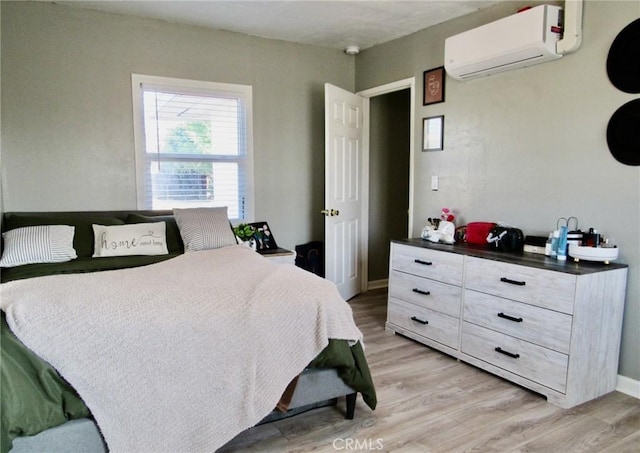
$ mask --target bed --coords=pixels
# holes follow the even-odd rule
[[[39,226],[53,242],[53,262],[33,262],[1,268],[2,345],[2,453],[10,451],[214,451],[242,431],[256,425],[331,403],[344,396],[347,417],[353,419],[357,393],[372,410],[376,404],[375,392],[364,354],[361,336],[348,307],[329,282],[293,266],[270,262],[244,246],[231,243],[225,209],[194,210],[8,213],[3,216],[3,262],[22,233]],[[53,233],[53,226],[73,227],[70,246],[67,228]]]

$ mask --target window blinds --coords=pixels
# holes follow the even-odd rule
[[[164,209],[211,206],[228,206],[229,218],[243,220],[246,216],[246,201],[250,175],[247,147],[247,119],[246,96],[222,91],[198,93],[191,89],[182,91],[179,87],[158,87],[141,83],[144,124],[144,186],[146,205],[152,209]]]

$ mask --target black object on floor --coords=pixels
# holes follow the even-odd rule
[[[295,262],[296,266],[300,267],[321,277],[325,277],[324,268],[324,245],[322,241],[313,241],[308,243],[300,245],[296,245],[295,248],[296,255]]]

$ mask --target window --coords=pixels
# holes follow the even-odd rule
[[[137,196],[139,209],[161,209],[228,206],[229,219],[239,221],[253,219],[252,116],[252,86],[225,84],[140,75],[132,75],[136,158]]]

